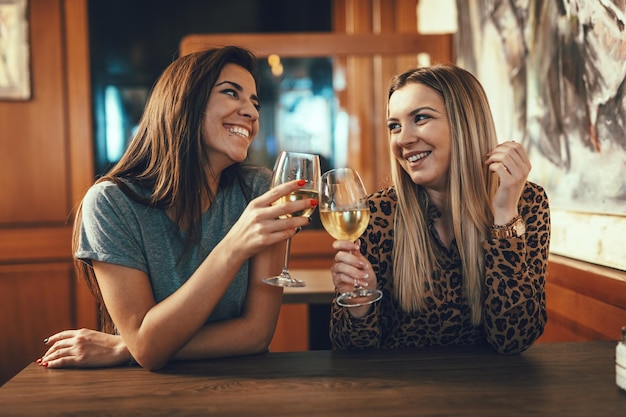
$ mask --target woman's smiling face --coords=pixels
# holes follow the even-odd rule
[[[209,150],[209,158],[212,168],[219,172],[236,162],[243,162],[247,156],[248,149],[258,130],[259,102],[257,95],[256,83],[252,75],[244,68],[235,64],[226,64],[222,70],[211,92],[207,105],[203,122],[203,138]]]
[[[388,103],[388,119],[387,123],[390,134],[390,150],[398,162],[411,178],[414,183],[436,191],[446,191],[451,159],[451,144],[449,123],[445,106],[442,96],[436,91],[422,84],[411,82],[393,92]]]

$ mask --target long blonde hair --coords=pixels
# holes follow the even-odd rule
[[[442,96],[450,128],[451,144],[451,160],[448,187],[454,234],[462,262],[464,294],[467,298],[471,311],[472,322],[476,325],[481,322],[483,282],[485,269],[483,244],[493,220],[491,201],[497,186],[497,180],[489,171],[484,162],[487,153],[497,145],[496,131],[486,95],[478,80],[470,73],[458,67],[449,65],[436,66],[412,69],[393,78],[389,91],[388,98],[397,90],[409,83],[419,83],[433,89]],[[397,206],[395,221],[393,261],[395,290],[394,294],[403,309],[409,312],[422,310],[425,306],[424,295],[427,289],[432,287],[433,274],[436,269],[437,261],[429,236],[427,213],[429,198],[423,187],[415,185],[391,152],[392,180],[397,192]]]

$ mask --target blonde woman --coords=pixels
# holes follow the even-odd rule
[[[371,305],[346,308],[333,304],[331,324],[331,340],[334,348],[348,349],[490,344],[498,353],[518,353],[528,348],[542,333],[547,319],[544,292],[550,234],[549,206],[545,190],[526,180],[532,166],[522,145],[511,141],[498,144],[487,97],[480,84],[472,74],[458,67],[442,65],[411,70],[395,77],[389,89],[387,118],[393,185],[370,196],[371,219],[368,228],[357,244],[345,241],[334,241],[336,253],[332,274],[338,293],[349,291],[356,283],[379,288],[384,294],[380,301]]]

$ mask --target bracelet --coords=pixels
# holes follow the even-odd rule
[[[521,215],[517,215],[507,223],[503,225],[495,225],[497,224],[492,225],[492,229],[494,230],[507,229],[511,227],[518,219],[521,219]]]
[[[491,239],[506,239],[514,237],[520,237],[525,234],[526,230],[525,224],[521,216],[522,215],[516,215],[511,221],[504,225],[493,225],[491,228]]]

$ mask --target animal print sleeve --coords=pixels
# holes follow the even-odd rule
[[[366,315],[360,318],[352,317],[346,308],[341,307],[334,303],[332,309],[332,317],[330,327],[330,336],[333,349],[339,349],[350,350],[357,349],[376,348],[380,346],[380,342],[377,307],[374,303]]]
[[[545,293],[545,279],[547,267],[550,236],[550,217],[548,199],[543,188],[528,181],[520,202],[519,210],[526,224],[526,234],[519,238],[489,240],[484,243],[486,276],[485,283],[485,301],[483,313],[483,321],[488,341],[498,352],[510,354],[522,352],[532,345],[543,332],[547,319]]]

